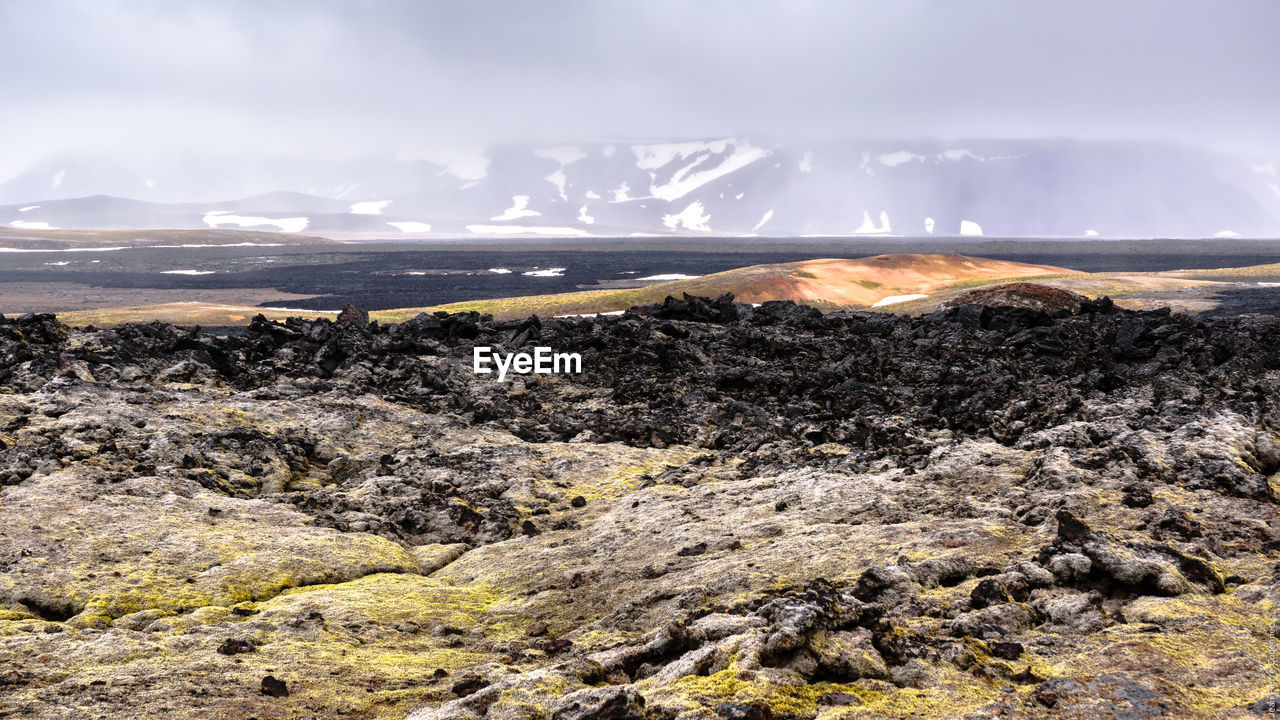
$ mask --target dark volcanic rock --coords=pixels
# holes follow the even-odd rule
[[[270,675],[263,677],[261,682],[260,689],[261,694],[276,698],[288,697],[290,692],[285,681],[280,680]]]
[[[1030,282],[1016,282],[971,290],[949,299],[938,307],[942,310],[953,310],[965,305],[991,308],[1020,309],[1051,313],[1077,313],[1090,302],[1086,297],[1070,291]]]
[[[716,714],[725,720],[773,720],[774,715],[768,705],[757,703],[722,703],[716,706]]]
[[[228,638],[218,647],[217,652],[224,655],[232,655],[251,652],[255,650],[256,646],[251,640],[236,638]]]
[[[598,718],[813,717],[829,706],[946,708],[958,716],[1076,713],[1104,718],[1117,701],[1170,717],[1226,716],[1270,691],[1257,655],[1280,584],[1280,523],[1274,491],[1280,460],[1280,318],[1209,318],[1121,310],[1105,299],[1066,305],[1014,303],[1009,291],[919,317],[820,312],[790,303],[747,304],[685,296],[615,316],[498,322],[480,313],[422,315],[397,325],[374,324],[353,308],[335,320],[253,321],[243,334],[222,338],[158,323],[73,331],[46,315],[0,321],[0,623],[1,684],[35,694],[0,698],[0,714],[23,715],[33,699],[57,692],[86,707],[106,690],[67,681],[68,674],[107,678],[155,710],[174,702],[193,717],[288,689],[263,673],[288,669],[297,688],[333,687],[353,715],[384,711],[383,688],[424,698],[414,720],[513,717]],[[581,375],[475,376],[470,367],[476,344],[514,353],[542,345],[582,355]],[[213,698],[181,692],[194,672],[210,672]],[[1208,699],[1198,706],[1166,689],[1196,685]],[[102,705],[106,717],[128,717],[133,708],[118,699]],[[1071,677],[1052,676],[1050,667],[1085,668]]]

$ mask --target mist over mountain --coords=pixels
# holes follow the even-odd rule
[[[744,137],[710,140],[559,145],[510,144],[461,150],[446,158],[403,160],[387,155],[335,160],[289,157],[63,155],[39,163],[0,186],[0,224],[27,229],[240,227],[287,232],[473,236],[515,235],[606,236],[657,234],[802,236],[807,235],[945,235],[1155,237],[1280,236],[1280,183],[1275,162],[1170,143],[1078,140],[885,140],[814,144],[772,144]]]

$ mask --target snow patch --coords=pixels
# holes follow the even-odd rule
[[[877,159],[879,163],[888,167],[895,167],[913,161],[922,161],[926,158],[924,156],[915,154],[908,151],[896,151],[898,152],[880,154]]]
[[[935,220],[931,217],[927,217],[924,222],[924,227],[926,232],[932,234],[934,230],[935,226]]]
[[[698,276],[676,273],[667,273],[665,274],[660,274],[638,278],[635,280],[644,281],[649,281],[660,282],[695,279],[702,276]]]
[[[388,222],[387,224],[398,229],[403,233],[424,233],[430,231],[431,225],[427,223],[415,221],[398,221],[394,222]]]
[[[591,190],[587,190],[584,196],[588,199],[601,199],[601,196],[597,193]]]
[[[889,296],[874,303],[871,307],[880,307],[920,299],[929,296],[926,294],[909,294],[905,295]]]
[[[1222,230],[1214,234],[1214,238],[1233,238],[1240,237],[1239,233],[1229,230]]]
[[[556,318],[583,318],[601,316],[619,316],[627,312],[623,310],[619,310],[617,311],[604,311],[596,313],[572,314],[559,315],[553,316]]]
[[[70,261],[61,261],[57,262],[46,262],[42,265],[51,266],[66,266],[70,264]]]
[[[498,268],[488,268],[487,271],[494,274],[509,274],[513,272],[510,269],[497,267]]]
[[[808,149],[802,156],[798,163],[798,168],[801,173],[810,173],[812,170],[812,163],[813,151]]]
[[[487,169],[490,162],[484,147],[454,147],[435,151],[427,154],[426,159],[431,162],[443,166],[440,174],[450,174],[460,179],[470,181],[477,181],[487,176]]]
[[[966,158],[970,158],[981,161],[984,159],[975,155],[967,149],[950,149],[941,153],[940,157],[946,160],[955,162]]]
[[[644,170],[654,170],[662,168],[677,159],[686,159],[693,155],[699,155],[699,162],[709,154],[719,154],[725,152],[731,142],[729,138],[710,142],[700,141],[635,145],[631,148],[637,159],[636,166]]]
[[[567,178],[563,171],[563,168],[559,168],[550,174],[544,177],[544,179],[556,186],[561,199],[566,200],[568,199],[565,189]]]
[[[562,166],[570,164],[579,160],[587,158],[588,154],[579,147],[575,146],[559,146],[548,148],[537,149],[532,152],[536,157],[553,160],[560,163]]]
[[[51,188],[56,188],[61,185],[66,175],[66,169],[61,169],[55,173],[51,181]]]
[[[767,156],[769,151],[742,141],[728,139],[710,142],[694,142],[647,145],[636,145],[631,147],[637,158],[637,166],[646,170],[654,170],[664,167],[677,159],[693,161],[675,171],[668,182],[660,185],[655,183],[650,186],[650,194],[655,198],[671,201],[681,198],[696,189],[745,167]],[[728,153],[717,165],[700,170],[698,168],[708,165],[711,158]]]
[[[559,167],[553,172],[543,178],[556,186],[560,196],[564,200],[568,199],[565,189],[567,179],[563,169],[569,164],[588,157],[587,153],[577,146],[561,146],[556,147],[534,150],[533,155],[540,158],[553,160],[559,163]]]
[[[1097,231],[1092,229],[1088,229],[1084,231],[1084,235],[1090,237],[1095,237],[1099,235]]]
[[[891,232],[891,228],[888,215],[886,211],[881,211],[880,216],[880,225],[878,226],[873,222],[868,212],[864,210],[864,218],[862,224],[854,232],[857,234],[879,234]]]
[[[23,221],[19,220],[10,222],[10,225],[15,228],[21,229],[40,230],[47,230],[58,229],[45,222]]]
[[[615,198],[611,201],[616,203],[621,202],[625,202],[631,199],[628,194],[630,189],[628,183],[624,181],[620,186],[620,187],[612,191]]]
[[[960,227],[960,235],[967,236],[983,236],[983,231],[980,225],[975,222],[967,220],[962,220]]]
[[[385,201],[366,201],[353,203],[350,207],[350,214],[359,215],[380,215],[382,210],[394,202],[386,199]]]
[[[588,214],[588,206],[584,205],[579,209],[579,213],[577,219],[585,224],[594,224],[594,218]]]
[[[754,232],[758,230],[766,223],[770,220],[774,213],[774,209],[769,209],[771,210],[766,211],[760,221],[752,228],[751,232]]]
[[[178,270],[173,270],[161,271],[161,274],[168,274],[193,276],[214,274],[215,271],[205,271],[190,269],[182,269]]]
[[[505,221],[517,219],[523,217],[539,216],[541,213],[527,208],[529,202],[531,198],[527,195],[517,195],[513,197],[513,205],[501,214],[497,216],[492,217],[491,220],[498,221]]]
[[[342,311],[336,310],[326,310],[304,309],[284,307],[267,306],[262,309],[285,312],[294,312],[308,314],[318,313],[321,314],[330,314],[337,315]]]
[[[309,218],[301,217],[273,219],[264,217],[235,215],[228,211],[209,211],[203,216],[203,221],[211,227],[216,228],[221,225],[236,225],[240,227],[253,227],[267,225],[278,227],[283,232],[300,232],[308,226]]]
[[[38,209],[41,205],[32,205],[24,207],[18,209],[18,212],[23,213],[28,212],[32,210]]]
[[[531,270],[531,271],[521,272],[522,276],[541,277],[562,277],[566,269],[562,267],[551,267],[553,268]]]
[[[706,214],[700,200],[689,204],[681,213],[664,215],[663,220],[664,225],[672,230],[683,228],[687,230],[706,231],[712,231],[709,225],[710,215]]]

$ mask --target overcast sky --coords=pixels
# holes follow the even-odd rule
[[[0,0],[0,176],[9,176],[40,157],[65,149],[177,147],[339,152],[391,149],[407,156],[448,145],[523,140],[550,141],[717,136],[742,132],[768,139],[881,136],[994,137],[1023,136],[1150,137],[1271,153],[1280,146],[1280,2],[1273,0],[874,0],[630,0],[459,0],[455,2],[351,0],[82,0]]]

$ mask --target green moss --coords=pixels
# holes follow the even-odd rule
[[[0,622],[9,621],[28,620],[37,617],[26,608],[18,607],[0,607]]]
[[[496,702],[487,709],[486,713],[488,717],[500,718],[505,717],[539,720],[549,717],[548,706],[553,704],[564,695],[584,686],[575,685],[558,676],[542,676],[530,683],[513,688],[504,691]]]
[[[484,586],[460,587],[417,575],[382,573],[346,582],[292,589],[266,601],[236,605],[242,614],[232,613],[232,607],[210,607],[153,623],[137,648],[121,646],[119,664],[104,664],[100,658],[85,656],[89,666],[68,668],[81,680],[145,676],[152,682],[195,676],[224,688],[241,686],[249,697],[256,697],[256,684],[268,673],[288,681],[290,697],[274,705],[282,717],[314,715],[316,710],[357,718],[403,717],[416,707],[447,701],[452,678],[503,660],[464,631],[462,636],[434,632],[442,626],[467,630],[478,627],[500,593]],[[251,638],[257,649],[229,658],[216,654],[213,649],[225,636]],[[551,678],[539,692],[564,692],[565,682]],[[217,713],[197,703],[191,706],[198,714],[173,717],[214,717]],[[436,674],[442,670],[449,674],[443,680]]]
[[[1220,626],[1232,626],[1245,629],[1254,634],[1266,634],[1270,621],[1265,607],[1243,602],[1229,593],[1218,596],[1188,595],[1176,597],[1162,597],[1146,596],[1136,600],[1125,607],[1124,612],[1131,622],[1179,625],[1205,623]]]
[[[610,444],[605,446],[556,443],[544,448],[555,460],[578,459],[582,461],[582,470],[561,473],[556,478],[555,490],[567,496],[581,495],[588,503],[621,496],[634,491],[644,482],[645,477],[686,463],[705,452],[701,449],[679,446],[662,449],[631,448],[620,444]]]
[[[153,608],[172,613],[185,613],[204,606],[228,606],[239,602],[264,600],[296,587],[339,581],[378,572],[417,573],[418,563],[401,547],[382,538],[307,527],[276,527],[234,519],[211,524],[194,522],[182,514],[160,513],[149,518],[143,527],[119,529],[109,538],[89,539],[66,560],[61,572],[47,574],[49,595],[65,599],[81,611],[76,622],[95,627],[100,617],[115,618]]]
[[[99,629],[109,627],[113,619],[128,613],[122,613],[118,615],[112,615],[106,603],[100,602],[91,602],[79,613],[68,620],[68,625],[74,628],[81,629],[97,628]]]
[[[1060,274],[1042,274],[1044,275],[998,278],[979,278],[960,281],[946,285],[938,291],[965,289],[1016,282],[1036,282],[1074,277],[1074,275]]]
[[[285,615],[306,604],[321,603],[339,608],[344,616],[351,616],[361,621],[385,625],[409,622],[430,625],[445,625],[466,629],[475,626],[478,617],[503,596],[493,588],[456,586],[442,581],[417,575],[397,574],[375,574],[339,584],[320,585],[291,589],[273,600],[259,604],[262,617],[268,619],[277,615]]]
[[[712,707],[722,702],[734,702],[738,703],[759,702],[768,706],[775,715],[789,714],[800,715],[813,713],[817,708],[818,701],[824,693],[835,691],[845,692],[856,696],[865,703],[877,699],[880,694],[857,685],[835,685],[826,683],[794,685],[783,685],[766,682],[753,677],[743,678],[740,671],[733,667],[707,676],[687,676],[672,682],[671,687],[691,704]]]
[[[1167,686],[1170,700],[1180,717],[1217,718],[1266,695],[1272,678],[1264,660],[1270,652],[1266,633],[1271,621],[1269,608],[1242,602],[1229,593],[1221,595],[1186,595],[1174,598],[1143,597],[1123,608],[1131,624],[1086,639],[1074,655],[1050,668],[1053,675],[1084,676],[1112,672],[1149,673],[1151,667],[1159,667],[1171,677],[1194,678],[1197,682]],[[1161,623],[1166,629],[1160,633],[1144,633],[1135,624],[1147,622]]]

